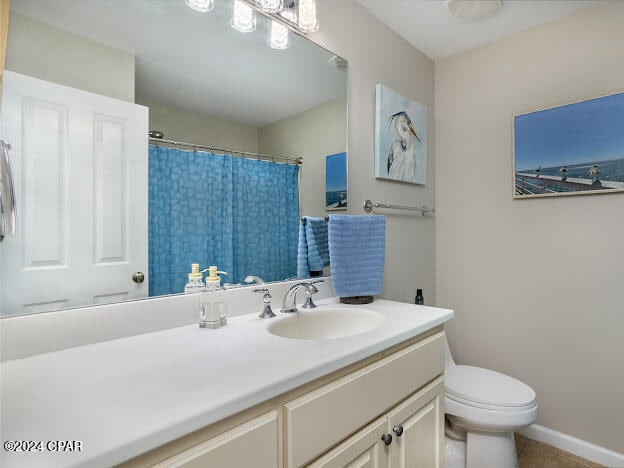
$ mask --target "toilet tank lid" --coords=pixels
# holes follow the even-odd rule
[[[537,396],[532,388],[520,381],[504,374],[487,369],[471,366],[455,365],[445,371],[445,385],[447,394],[472,402],[495,406],[508,407],[524,407],[533,404]]]

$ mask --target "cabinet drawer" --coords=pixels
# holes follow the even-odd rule
[[[285,405],[285,430],[286,466],[290,468],[300,466],[322,453],[395,405],[444,371],[444,332],[440,332],[357,371],[290,402]]]
[[[264,415],[243,424],[233,429],[197,445],[156,465],[157,468],[171,468],[176,467],[195,468],[221,468],[225,467],[248,468],[264,467],[269,468],[278,466],[278,444],[277,411],[272,411]]]
[[[384,468],[388,466],[388,451],[384,445],[380,437],[386,429],[387,423],[387,417],[382,417],[362,429],[345,441],[320,458],[310,464],[305,468],[338,468],[351,467]]]

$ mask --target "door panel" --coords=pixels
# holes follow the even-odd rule
[[[145,107],[7,71],[4,78],[1,129],[3,138],[11,143],[19,228],[16,237],[9,237],[1,244],[2,282],[1,313],[6,314],[28,313],[148,296],[147,281],[140,285],[132,283],[132,273],[136,271],[147,273],[147,191],[148,111]]]
[[[67,163],[67,129],[68,111],[67,107],[40,100],[24,98],[22,102],[23,128],[23,143],[21,177],[15,176],[16,190],[24,206],[23,213],[23,267],[34,269],[41,267],[67,267],[66,254],[67,211],[66,204],[65,170]],[[12,160],[17,159],[15,151]],[[24,190],[18,190],[21,184]],[[18,165],[16,161],[16,174]]]
[[[443,377],[439,377],[426,387],[400,405],[389,413],[387,431],[395,437],[392,446],[390,464],[392,468],[444,468],[443,423],[442,395],[444,390]]]

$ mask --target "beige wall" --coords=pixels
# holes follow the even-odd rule
[[[434,150],[434,63],[370,14],[354,0],[319,1],[320,31],[313,35],[313,40],[349,61],[348,94],[348,172],[349,214],[364,214],[362,204],[365,198],[380,202],[435,206]],[[374,176],[374,137],[375,87],[376,83],[381,83],[428,106],[428,140],[427,187],[377,180]],[[413,302],[417,286],[424,289],[426,304],[434,304],[436,299],[435,282],[435,245],[436,222],[434,217],[424,217],[396,211],[387,213],[386,261],[382,297],[407,302]]]
[[[451,346],[458,362],[493,368],[523,380],[536,390],[539,403],[539,424],[619,452],[624,452],[624,294],[624,194],[615,194],[512,201],[511,115],[617,92],[624,88],[624,2],[604,2],[556,21],[489,44],[436,64],[437,225],[437,305],[456,309],[456,316],[448,328]]]
[[[6,69],[19,73],[79,89],[127,101],[134,102],[135,71],[133,54],[62,30],[11,11],[10,15],[6,62]]]
[[[164,138],[186,142],[253,152],[258,152],[258,129],[247,125],[220,120],[204,114],[194,113],[183,110],[178,110],[165,105],[146,101],[139,102],[139,104],[149,107],[149,130],[159,130],[164,132]]]
[[[347,121],[346,114],[347,99],[343,98],[322,104],[318,106],[259,129],[258,138],[259,151],[263,153],[288,156],[293,155],[304,158],[301,181],[301,214],[308,216],[324,216],[328,213],[325,209],[325,156],[346,151],[347,139]]]

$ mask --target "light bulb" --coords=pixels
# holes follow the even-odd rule
[[[297,12],[296,8],[285,8],[278,14],[284,18],[293,23],[296,25],[297,23]]]
[[[187,5],[192,9],[199,12],[204,13],[211,11],[214,7],[214,0],[184,0]]]
[[[318,30],[318,26],[317,7],[316,0],[299,0],[298,22],[298,26],[301,31],[305,33],[310,33],[314,32]]]
[[[256,27],[256,19],[252,7],[240,0],[235,0],[234,5],[234,12],[232,20],[229,22],[232,28],[240,32],[245,33],[254,31]]]
[[[276,49],[286,49],[290,46],[289,39],[289,35],[288,28],[282,24],[278,22],[273,20],[271,23],[271,27],[269,39],[269,44],[271,48]]]
[[[283,0],[260,0],[260,5],[262,9],[268,12],[272,13],[276,13],[280,11],[283,7]]]

